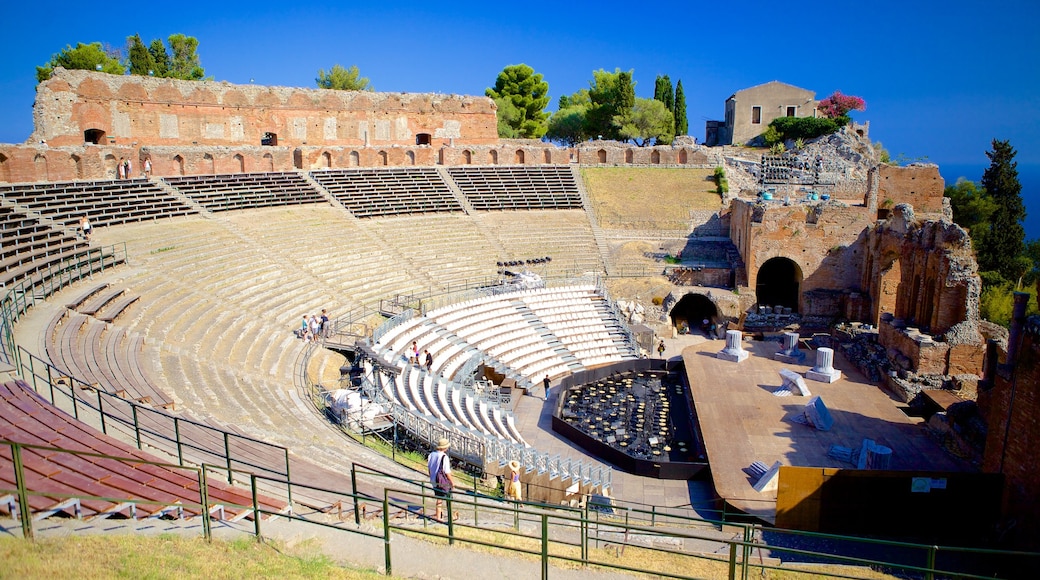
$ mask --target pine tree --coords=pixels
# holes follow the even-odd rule
[[[674,96],[672,84],[668,75],[665,75],[656,77],[655,84],[655,90],[654,99],[662,102],[669,111],[674,112]]]
[[[998,205],[991,217],[989,231],[985,234],[985,246],[978,248],[978,259],[980,271],[997,271],[1006,281],[1014,281],[1021,275],[1018,257],[1024,253],[1024,229],[1022,223],[1026,213],[1021,197],[1021,185],[1018,179],[1017,164],[1013,159],[1017,153],[1008,141],[1000,141],[993,139],[992,150],[986,153],[992,164],[984,171],[981,182],[988,195]]]
[[[676,84],[673,114],[675,122],[675,136],[687,135],[689,130],[687,117],[686,102],[681,80]]]

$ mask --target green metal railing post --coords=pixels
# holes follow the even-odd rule
[[[728,580],[736,580],[736,560],[737,556],[736,543],[730,543],[729,548],[728,576]]]
[[[179,429],[179,419],[176,417],[174,417],[174,430],[178,461],[178,464],[182,466],[184,465],[182,446]]]
[[[581,555],[583,564],[586,568],[589,562],[588,561],[589,556],[588,547],[589,521],[588,502],[585,502],[583,508],[581,527]]]
[[[105,419],[105,415],[103,409],[103,405],[100,387],[96,389],[97,398],[99,415],[101,426],[102,433],[107,434],[107,428]],[[75,394],[74,387],[70,387],[74,397]],[[70,384],[71,386],[71,379]]]
[[[207,480],[204,466],[199,469],[200,497],[203,511],[202,516],[204,537],[208,541],[212,541],[212,535],[210,518],[208,492],[207,485]]]
[[[23,533],[23,537],[34,541],[34,534],[32,526],[32,519],[31,508],[29,504],[27,488],[24,474],[24,470],[21,453],[21,446],[17,443],[11,443],[13,463],[17,487],[19,516]]]
[[[230,453],[229,438],[229,433],[225,431],[223,435],[225,452],[226,464],[228,471],[228,483],[233,484],[232,462]]]
[[[392,575],[390,536],[389,504],[388,497],[389,489],[384,489],[383,512],[383,523],[384,545],[385,572],[388,577]]]
[[[743,533],[742,558],[741,561],[741,576],[742,580],[748,580],[748,564],[750,557],[751,548],[750,545],[754,532],[754,526],[745,526]]]
[[[938,547],[939,546],[933,545],[928,547],[926,568],[928,569],[924,576],[925,580],[934,580],[934,573],[936,562]]]
[[[285,465],[285,469],[286,481],[291,482],[291,478],[289,456],[289,449],[284,447]],[[287,501],[289,506],[290,514],[292,513],[292,488],[291,483],[287,484]]]
[[[446,517],[448,530],[448,541],[449,545],[454,545],[454,527],[453,506],[453,502],[451,492],[447,492],[447,496],[445,497],[445,501],[447,513]]]
[[[50,397],[52,405],[56,404],[55,400],[54,389],[54,383],[51,368],[49,364],[46,368],[47,370],[47,381],[48,381]],[[35,374],[32,369],[32,358],[30,358],[30,371],[34,378],[34,385],[35,383]]]
[[[254,518],[254,533],[257,541],[261,541],[261,530],[260,525],[261,514],[259,510],[257,482],[257,477],[254,473],[250,475],[251,485],[252,506]]]
[[[544,580],[548,580],[548,556],[549,552],[548,535],[548,514],[542,512],[541,517],[541,578]]]
[[[142,447],[138,417],[138,410],[136,405],[131,404],[132,412],[132,416],[134,425],[136,442],[138,449],[142,449]]]
[[[357,478],[355,464],[351,463],[351,486],[354,506],[355,522],[356,525],[360,525],[359,501],[358,499]]]

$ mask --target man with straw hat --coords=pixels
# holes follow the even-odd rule
[[[508,463],[509,473],[509,479],[506,484],[505,495],[506,499],[518,501],[522,501],[520,474],[520,463],[516,460],[512,460]]]
[[[435,519],[442,520],[442,502],[449,497],[454,484],[449,458],[446,452],[450,446],[448,438],[440,438],[437,443],[435,451],[431,452],[428,457],[428,470],[430,481],[434,488],[436,498],[436,512]]]

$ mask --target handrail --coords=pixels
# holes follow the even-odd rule
[[[65,373],[50,363],[19,347],[22,363],[18,373],[26,380],[31,379],[30,385],[36,393],[48,399],[52,405],[57,406],[58,394],[71,403],[73,415],[79,420],[81,409],[91,412],[99,418],[102,433],[108,434],[109,426],[113,424],[131,428],[137,448],[142,449],[145,443],[163,449],[163,443],[173,443],[180,466],[185,464],[184,450],[189,449],[221,459],[228,472],[228,481],[232,482],[235,465],[247,467],[246,472],[260,471],[287,477],[290,473],[288,448],[265,441],[219,429],[196,420],[177,416],[167,411],[156,409],[99,389]],[[252,460],[232,454],[232,443],[239,441],[266,449],[273,456],[284,462],[284,468],[258,464]],[[219,435],[223,445],[215,449],[187,440],[181,436],[182,425],[188,425]],[[142,417],[152,417],[171,424],[173,433],[165,432],[142,424]],[[91,390],[95,392],[94,403],[77,394],[77,389],[85,391]],[[60,377],[68,381],[67,387],[56,379]],[[113,413],[119,409],[127,409],[129,413]]]
[[[628,517],[608,518],[599,513],[589,501],[579,508],[503,500],[461,490],[446,499],[446,528],[431,529],[432,522],[426,514],[435,498],[429,482],[390,474],[359,464],[351,464],[351,492],[299,483],[286,478],[249,474],[252,505],[220,504],[253,512],[255,538],[262,538],[262,516],[279,517],[383,540],[386,575],[392,574],[392,533],[404,532],[448,540],[448,544],[467,543],[532,555],[540,559],[543,577],[547,577],[549,561],[564,561],[616,570],[647,573],[670,578],[691,578],[680,572],[647,568],[658,559],[652,553],[715,561],[728,566],[731,578],[747,578],[750,569],[773,570],[827,577],[859,579],[863,576],[819,567],[833,565],[879,566],[929,578],[948,576],[981,580],[992,576],[937,567],[937,557],[944,553],[996,556],[1003,564],[1012,556],[1035,569],[1040,563],[1040,553],[942,546],[815,533],[810,535],[824,539],[869,543],[903,549],[885,551],[902,561],[889,561],[766,543],[755,537],[768,529],[755,525],[734,526],[740,534],[714,535],[689,529],[633,523]],[[179,469],[197,473],[201,501],[175,504],[180,508],[201,509],[204,537],[211,539],[210,522],[214,506],[207,494],[206,470],[225,468],[204,464],[198,467],[0,440],[0,444],[11,446],[17,489],[0,492],[16,492],[24,538],[34,538],[28,498],[33,495],[154,504],[163,503],[141,498],[113,498],[32,490],[25,480],[20,450],[34,449]],[[265,508],[258,502],[258,486],[265,481],[270,489],[286,488],[286,497],[305,489],[336,498],[342,515],[344,501],[353,506],[355,524],[360,524],[361,508],[375,504],[381,505],[382,534],[359,526],[346,527],[328,522],[325,509],[313,512],[315,517]],[[589,546],[605,543],[623,550],[628,547],[650,551],[646,566],[635,569],[632,565],[596,556]],[[766,562],[752,563],[750,555],[757,548],[799,556],[803,562],[824,562],[813,568]],[[398,482],[383,486],[379,495],[358,491],[358,477],[372,475]],[[712,554],[675,548],[676,542],[685,540],[708,541],[725,548]],[[420,517],[422,526],[408,525],[391,516],[392,511]],[[521,521],[540,523],[537,533],[525,532]],[[537,542],[540,549],[518,545],[517,538]],[[454,513],[472,513],[472,520],[454,521]],[[489,533],[478,536],[458,534],[461,528]],[[554,545],[577,550],[572,554],[549,550]],[[785,534],[787,530],[769,530],[773,534]],[[642,537],[663,540],[646,542]]]
[[[55,263],[48,263],[45,270],[19,280],[9,287],[0,289],[4,293],[0,298],[0,360],[18,368],[18,350],[14,340],[13,327],[15,322],[38,301],[45,299],[59,290],[79,280],[119,264],[128,262],[126,243],[90,248]]]

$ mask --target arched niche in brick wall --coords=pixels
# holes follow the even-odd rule
[[[800,288],[802,277],[801,268],[791,259],[784,257],[774,257],[763,263],[757,274],[755,285],[758,304],[764,306],[779,306],[791,308],[793,312],[799,312]]]
[[[691,292],[682,297],[669,312],[669,317],[673,326],[677,328],[682,328],[684,324],[692,331],[700,330],[707,331],[702,321],[708,320],[709,325],[714,322],[719,313],[715,304],[711,299],[704,295]]]
[[[655,150],[651,153],[651,157],[650,160],[651,164],[660,164],[661,162],[661,155],[659,151]]]
[[[680,151],[678,157],[678,163],[681,164],[687,164],[688,160],[688,155],[687,151],[684,149]]]
[[[360,167],[360,157],[358,151],[350,151],[348,158],[348,167]]]
[[[631,148],[625,150],[625,163],[629,164],[633,163],[634,159],[634,154]]]
[[[47,160],[45,156],[41,154],[36,154],[33,160],[35,175],[38,180],[49,180],[48,171]]]
[[[525,153],[521,148],[515,151],[514,162],[517,164],[521,164],[521,165],[525,163]]]
[[[597,151],[597,162],[602,164],[607,162],[607,154],[605,150],[601,149]]]
[[[464,150],[462,154],[463,162],[466,166],[472,164],[472,153],[468,150]]]
[[[265,171],[272,172],[274,171],[274,167],[273,156],[269,153],[265,153],[263,157],[263,168]]]
[[[245,165],[245,161],[244,157],[240,154],[235,154],[234,158],[234,162],[238,172],[245,173],[246,171]]]
[[[414,151],[407,151],[405,155],[407,162],[408,165],[412,165],[414,166],[416,164]]]
[[[175,175],[180,176],[186,175],[185,174],[184,160],[181,155],[177,155],[173,158]]]
[[[552,154],[550,150],[546,149],[544,152],[544,163],[547,164],[552,164]]]
[[[498,151],[496,150],[491,150],[489,153],[489,163],[493,165],[497,165],[498,163]]]
[[[106,154],[103,160],[105,178],[110,179],[116,179],[118,173],[117,166],[117,160],[113,154]]]
[[[91,128],[84,131],[84,142],[91,144],[104,144],[106,133],[103,129]]]
[[[0,152],[0,181],[9,182],[11,181],[10,176],[10,166],[9,157]]]

